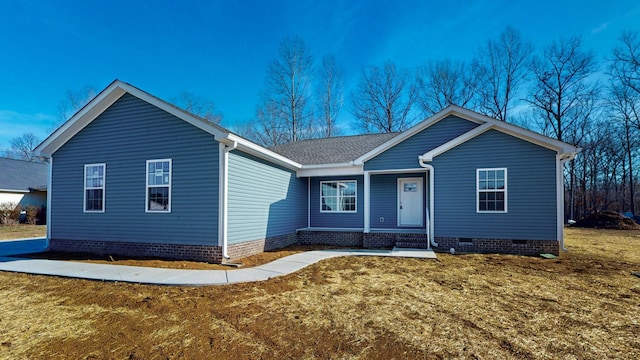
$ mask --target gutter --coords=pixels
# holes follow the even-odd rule
[[[433,221],[435,209],[434,208],[434,199],[435,195],[434,190],[434,168],[432,165],[424,163],[424,160],[422,156],[418,156],[420,166],[427,169],[429,173],[429,207],[432,211],[430,213],[427,209],[428,234],[429,238],[428,245],[428,249],[431,250],[431,246],[438,247],[438,243],[435,242],[434,231],[434,221]]]

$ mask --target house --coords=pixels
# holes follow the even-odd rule
[[[11,203],[24,208],[31,205],[42,207],[46,207],[46,201],[48,169],[47,164],[6,158],[0,158],[0,204]]]
[[[453,105],[399,134],[362,135],[300,141],[267,149],[117,79],[36,148],[37,153],[50,159],[48,212],[50,249],[138,256],[153,256],[220,262],[225,258],[234,259],[296,243],[321,243],[368,247],[405,246],[464,251],[525,254],[558,253],[563,246],[563,164],[574,157],[579,148]]]

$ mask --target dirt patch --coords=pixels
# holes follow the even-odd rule
[[[634,219],[629,218],[615,212],[609,212],[605,211],[603,212],[597,212],[586,217],[580,220],[573,225],[575,227],[620,230],[636,230],[640,229],[640,224],[636,223]]]
[[[640,270],[640,231],[614,231],[587,229],[567,229],[566,243],[570,251],[553,260],[531,257],[504,255],[460,255],[438,254],[439,260],[368,257],[351,257],[327,259],[291,274],[262,282],[205,287],[168,287],[83,280],[0,272],[0,358],[15,359],[71,358],[76,359],[161,359],[205,358],[270,359],[436,359],[455,358],[516,359],[525,358],[640,359],[640,279],[630,274]]]
[[[112,255],[100,255],[85,253],[77,253],[57,252],[51,251],[41,253],[22,255],[20,256],[38,259],[43,259],[67,261],[74,261],[103,264],[135,266],[162,268],[204,270],[231,270],[237,267],[235,266],[224,265],[193,261],[150,258],[137,258],[123,257]],[[287,256],[307,251],[330,249],[335,249],[340,247],[319,245],[296,245],[283,248],[258,254],[234,261],[235,264],[242,268],[259,266]]]

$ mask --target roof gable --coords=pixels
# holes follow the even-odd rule
[[[44,156],[50,156],[56,151],[65,143],[90,123],[126,93],[130,94],[163,110],[213,135],[217,138],[225,137],[229,132],[222,128],[175,106],[120,80],[115,80],[106,88],[95,97],[35,148],[35,151]]]
[[[299,169],[301,165],[291,160],[230,132],[219,126],[175,106],[129,84],[119,80],[115,80],[41,143],[33,150],[42,156],[49,157],[74,136],[112,105],[125,94],[129,94],[163,110],[172,115],[204,131],[213,135],[216,140],[237,149],[291,169]]]
[[[455,105],[451,105],[395,137],[366,153],[354,160],[354,164],[362,164],[435,124],[444,119],[452,115],[482,125],[443,144],[435,149],[432,149],[423,155],[429,155],[436,156],[491,129],[499,131],[546,148],[553,150],[562,155],[568,156],[572,156],[581,151],[580,148],[534,132],[515,125],[504,122]]]

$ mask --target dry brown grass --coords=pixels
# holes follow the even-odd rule
[[[31,225],[19,224],[21,225],[8,226],[0,225],[0,240],[15,239],[23,238],[42,237],[46,237],[46,225]]]
[[[161,358],[316,359],[525,358],[636,359],[640,357],[640,279],[631,275],[631,271],[640,271],[640,231],[614,231],[569,229],[566,234],[570,252],[555,260],[503,255],[439,255],[439,261],[414,259],[359,257],[328,259],[293,274],[263,282],[213,287],[164,287],[101,282],[7,273],[0,274],[0,358],[53,358],[121,358],[146,359]]]

